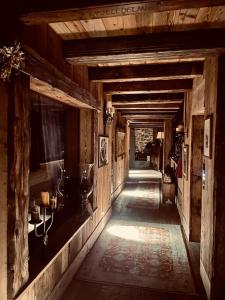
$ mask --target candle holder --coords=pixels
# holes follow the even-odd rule
[[[50,205],[48,206],[41,205],[41,206],[34,205],[32,208],[31,215],[31,220],[28,222],[33,225],[34,225],[34,229],[35,235],[37,238],[43,237],[43,244],[46,246],[48,243],[48,233],[50,229],[52,226],[54,219],[54,212],[57,207],[57,198],[53,196],[53,197],[50,198]],[[38,232],[38,227],[37,225],[42,223],[43,221],[43,229],[42,233]],[[51,211],[50,217],[48,220],[47,217],[47,210],[50,209]],[[47,221],[50,219],[50,223],[47,227]],[[41,217],[41,211],[42,209],[42,214],[43,220]]]

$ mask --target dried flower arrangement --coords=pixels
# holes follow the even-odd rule
[[[21,63],[24,59],[24,54],[21,50],[21,46],[19,42],[17,41],[16,40],[14,46],[10,47],[3,46],[5,47],[1,48],[0,49],[0,79],[1,77],[4,81],[8,81],[10,79],[11,71],[12,73],[12,68],[19,69],[20,69],[21,65]]]

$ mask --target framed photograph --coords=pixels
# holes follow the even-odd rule
[[[117,157],[121,156],[125,154],[125,132],[120,131],[116,131],[116,157]]]
[[[212,144],[211,130],[212,126],[212,116],[209,116],[209,117],[205,119],[204,124],[204,155],[205,156],[210,158],[212,154],[211,152]]]
[[[106,136],[99,136],[99,146],[98,151],[99,149],[98,158],[98,166],[101,167],[108,164],[109,160],[109,138]]]
[[[188,177],[188,163],[189,151],[189,147],[188,145],[184,145],[183,148],[183,162],[182,167],[183,175],[186,179],[187,181]]]

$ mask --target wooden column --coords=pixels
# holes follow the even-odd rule
[[[7,299],[7,187],[8,177],[7,179],[8,167],[7,139],[8,127],[8,85],[0,80],[0,108],[1,106],[0,113],[0,175],[1,173],[0,181],[0,236],[1,238],[0,247],[0,299]]]
[[[9,174],[8,181],[8,298],[13,298],[27,281],[29,277],[28,266],[28,259],[29,255],[28,246],[28,225],[29,187],[28,183],[29,169],[30,143],[29,107],[29,90],[30,84],[29,77],[22,73],[12,76],[10,91],[11,93],[9,101],[9,113],[8,156],[9,154],[8,162]]]
[[[218,63],[218,70],[217,93],[217,101],[215,125],[215,145],[214,178],[215,182],[214,189],[214,193],[215,197],[214,202],[216,214],[215,219],[214,256],[213,263],[214,261],[214,271],[213,273],[214,277],[212,283],[212,300],[220,299],[221,295],[225,295],[225,284],[224,286],[225,278],[225,257],[224,253],[225,245],[225,158],[225,136],[224,132],[225,124],[225,61],[225,54],[219,58]]]
[[[164,140],[163,159],[164,163],[163,165],[164,171],[166,166],[166,165],[170,164],[170,160],[168,159],[169,153],[171,149],[172,145],[173,134],[172,131],[172,120],[170,119],[164,121]]]

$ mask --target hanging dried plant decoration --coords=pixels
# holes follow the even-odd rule
[[[8,81],[10,79],[11,71],[12,73],[12,68],[19,70],[21,66],[21,63],[24,59],[24,54],[21,50],[21,46],[19,42],[17,41],[16,40],[14,46],[10,47],[6,47],[0,48],[0,79],[1,77],[4,81]]]

